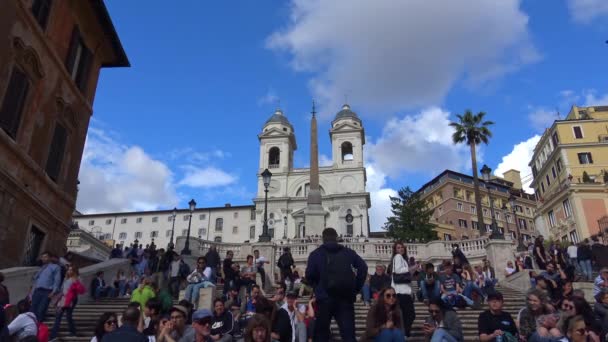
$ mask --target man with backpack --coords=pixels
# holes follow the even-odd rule
[[[313,287],[318,307],[318,315],[316,316],[313,341],[330,341],[330,323],[333,316],[337,321],[342,341],[349,342],[355,342],[355,328],[354,305],[356,294],[360,292],[367,276],[367,266],[364,260],[352,250],[337,243],[338,234],[334,228],[325,228],[322,233],[323,244],[309,255],[306,272],[306,278]]]
[[[281,283],[285,283],[287,278],[291,282],[288,286],[288,290],[292,290],[294,285],[294,280],[292,267],[293,267],[295,263],[288,247],[284,247],[284,252],[279,259],[277,265],[280,270],[281,279]]]

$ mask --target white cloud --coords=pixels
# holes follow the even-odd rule
[[[502,177],[504,172],[513,169],[520,171],[523,183],[523,187],[525,191],[532,193],[535,191],[528,186],[532,180],[532,173],[531,169],[528,165],[532,158],[534,149],[541,137],[540,135],[535,135],[527,140],[519,143],[514,146],[511,152],[502,158],[502,160],[493,173],[497,176]]]
[[[528,118],[531,124],[536,131],[541,133],[543,132],[552,125],[554,121],[558,119],[557,109],[552,110],[542,107],[538,107],[540,108],[535,108],[528,114]]]
[[[364,112],[384,113],[419,106],[425,106],[438,103],[456,82],[464,78],[471,83],[479,85],[513,71],[524,65],[539,60],[539,55],[529,39],[528,17],[520,8],[521,0],[488,1],[484,0],[438,1],[369,0],[292,0],[290,21],[284,29],[275,32],[267,39],[267,48],[288,52],[293,70],[314,73],[309,84],[315,98],[321,102],[323,115],[337,111],[345,95]]]
[[[451,138],[453,130],[449,125],[449,113],[437,107],[432,107],[413,115],[407,115],[400,119],[394,118],[388,121],[385,125],[381,136],[374,142],[369,142],[366,146],[366,154],[377,169],[394,178],[403,172],[423,172],[428,175],[446,169],[461,170],[469,168],[470,162],[469,148],[463,145],[454,145]]]
[[[598,18],[604,16],[608,16],[608,1],[604,0],[568,0],[568,6],[572,16],[574,20],[580,23],[589,23]]]
[[[320,154],[319,157],[319,166],[323,167],[324,166],[331,166],[333,165],[333,161],[332,158],[324,154]]]
[[[258,105],[273,104],[279,106],[278,103],[280,99],[278,96],[276,92],[273,88],[269,88],[266,94],[258,99]]]
[[[396,190],[386,187],[386,175],[379,170],[375,165],[370,163],[366,166],[367,180],[367,191],[370,192],[370,197],[372,205],[369,212],[370,228],[371,231],[381,231],[388,217],[392,215],[391,210],[391,205],[390,196],[395,197],[398,195]]]
[[[235,183],[238,179],[237,177],[214,167],[209,167],[199,168],[191,165],[182,166],[185,171],[185,177],[177,184],[198,188],[210,188],[230,185]]]
[[[79,176],[80,184],[77,203],[78,210],[86,213],[116,211],[137,210],[153,210],[163,206],[169,207],[175,205],[178,200],[172,181],[173,175],[168,166],[162,162],[151,157],[139,146],[127,146],[119,143],[109,134],[91,126],[87,139]]]
[[[597,95],[597,91],[592,89],[585,92],[584,95],[585,101],[584,106],[595,106],[604,105],[602,106],[608,105],[608,93]]]

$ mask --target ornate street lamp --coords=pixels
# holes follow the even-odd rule
[[[287,239],[287,224],[288,226],[287,220],[287,216],[284,216],[284,230],[283,239]]]
[[[187,237],[186,242],[184,248],[181,252],[182,255],[191,255],[191,251],[189,248],[189,242],[191,226],[191,222],[193,214],[194,209],[195,211],[196,204],[195,199],[190,199],[192,200],[188,203],[189,205],[189,209],[190,211],[188,228],[187,233]]]
[[[270,184],[272,173],[266,168],[261,175],[263,179],[264,190],[265,194],[264,209],[264,218],[262,235],[259,236],[259,242],[270,242],[271,238],[268,231],[268,216],[267,211],[268,205],[267,207],[268,201],[268,188]]]
[[[172,227],[170,241],[168,248],[170,250],[174,249],[174,235],[175,221],[177,213],[177,208],[175,207],[172,212]]]
[[[520,226],[518,220],[516,212],[516,198],[512,193],[509,198],[509,202],[513,213],[516,225],[517,235],[518,240],[517,251],[520,252],[525,251],[528,249],[523,245],[523,241],[520,230]]]
[[[499,231],[496,220],[495,215],[494,208],[489,185],[490,181],[491,173],[492,169],[484,164],[480,171],[485,182],[488,193],[489,202],[491,214],[491,228],[492,232],[489,238],[492,239],[504,239],[504,235]]]
[[[360,221],[360,232],[361,232],[360,236],[362,237],[364,236],[363,233],[363,228],[362,221],[363,215],[361,214],[359,215]]]

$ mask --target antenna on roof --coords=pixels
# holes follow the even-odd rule
[[[312,116],[315,117],[316,113],[315,102],[313,98],[312,103]]]
[[[558,107],[556,107],[556,112],[557,120],[560,120],[561,118],[561,117]]]

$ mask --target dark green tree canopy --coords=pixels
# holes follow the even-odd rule
[[[412,191],[408,186],[399,190],[397,197],[390,197],[391,201],[391,209],[392,215],[385,224],[385,229],[390,237],[396,240],[426,242],[437,239],[437,234],[434,230],[435,224],[430,223],[434,210],[428,209],[425,201],[420,198],[420,194]]]

